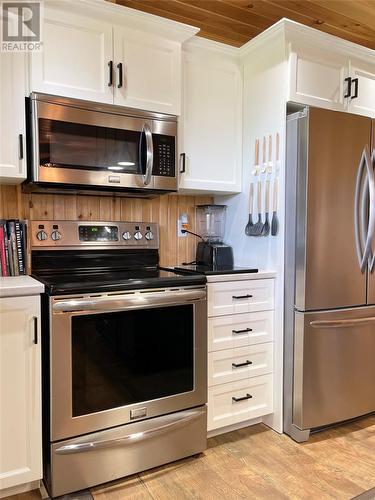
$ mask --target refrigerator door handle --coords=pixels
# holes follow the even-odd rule
[[[345,319],[329,320],[311,321],[309,325],[313,328],[335,328],[354,327],[363,325],[363,326],[371,324],[375,324],[375,317],[369,317],[365,318]]]
[[[375,251],[372,250],[374,249],[371,249],[372,255],[370,255],[369,260],[369,271],[372,273],[374,271],[375,265]],[[375,169],[375,147],[372,152],[371,159],[371,163],[373,175],[374,175]],[[372,211],[375,212],[375,200],[373,200],[373,204],[371,208]],[[373,237],[371,240],[372,241]]]
[[[370,267],[370,261],[372,258],[372,242],[375,232],[375,180],[373,167],[368,146],[366,145],[363,150],[358,169],[356,186],[354,215],[355,223],[355,241],[358,260],[361,271],[364,272],[367,265]],[[367,204],[363,202],[363,181],[364,175],[366,175],[368,184],[370,208],[366,241],[364,242],[365,238],[364,233],[364,222],[366,218]]]

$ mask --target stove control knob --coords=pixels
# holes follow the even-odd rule
[[[61,239],[61,233],[59,231],[55,230],[51,233],[51,238],[53,241],[57,241]]]
[[[131,239],[131,235],[129,231],[127,231],[122,234],[122,238],[126,241],[130,240]]]
[[[134,234],[134,238],[137,240],[141,240],[142,238],[143,237],[141,232],[139,231],[138,231]]]
[[[48,237],[47,233],[43,230],[41,230],[37,232],[36,236],[39,241],[43,241],[47,239]]]
[[[145,237],[147,241],[148,240],[149,241],[154,239],[154,235],[153,235],[152,231],[149,231],[145,233]]]

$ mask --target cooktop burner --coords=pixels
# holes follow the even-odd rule
[[[206,280],[204,276],[194,275],[182,275],[178,273],[155,268],[141,269],[96,272],[90,273],[81,272],[65,274],[52,274],[48,275],[33,274],[33,277],[44,283],[48,294],[53,295],[61,294],[103,292],[151,288],[174,287],[205,284]]]
[[[165,288],[201,285],[206,283],[206,278],[202,275],[184,275],[172,269],[162,269],[159,265],[159,229],[157,224],[149,222],[98,222],[80,221],[32,221],[30,230],[31,238],[31,260],[32,276],[45,284],[46,294],[55,295],[93,293],[152,288]]]
[[[249,273],[257,273],[258,269],[254,268],[250,268],[230,266],[219,266],[197,265],[181,265],[173,268],[173,271],[188,274],[214,275],[228,274]]]

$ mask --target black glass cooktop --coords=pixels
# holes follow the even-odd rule
[[[140,268],[142,269],[107,271],[95,272],[74,272],[68,273],[40,274],[36,273],[31,276],[44,283],[47,293],[51,295],[77,293],[97,293],[109,291],[127,290],[149,288],[197,285],[206,283],[206,277],[197,275],[182,275],[172,270],[164,270],[156,268]]]
[[[250,273],[257,273],[259,269],[253,268],[240,267],[232,266],[219,266],[197,265],[181,265],[173,268],[174,271],[179,272],[186,274],[195,275],[199,274],[204,275],[218,275],[227,274]]]

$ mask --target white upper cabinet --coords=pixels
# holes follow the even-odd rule
[[[179,43],[163,39],[149,34],[122,28],[114,27],[114,65],[115,77],[114,100],[115,104],[176,115],[180,113],[181,76],[181,47]]]
[[[181,43],[195,34],[198,29],[105,2],[101,3],[79,0],[72,2],[68,0],[59,4],[55,2],[51,5],[45,7],[43,30],[43,52],[31,54],[31,90],[56,95],[113,104],[176,115],[180,113],[181,97]]]
[[[312,40],[311,29],[304,27],[293,28],[299,31],[297,40],[293,40],[293,33],[289,42],[289,71],[288,78],[289,84],[288,101],[329,109],[359,114],[364,116],[375,117],[375,52],[325,34],[317,32]],[[325,49],[329,46],[330,50]]]
[[[322,51],[318,49],[307,48],[303,48],[299,45],[297,49],[292,48],[289,61],[289,101],[325,108],[342,111],[346,109],[346,100],[344,96],[347,89],[345,79],[348,75],[348,69],[347,58],[333,54],[328,51]]]
[[[27,57],[24,53],[0,52],[0,182],[6,184],[17,184],[22,182],[26,177],[26,154],[25,131],[25,97],[28,91],[27,80]]]
[[[239,62],[230,52],[219,48],[221,44],[201,41],[187,44],[183,54],[183,81],[182,114],[179,124],[179,152],[183,155],[180,159],[180,190],[184,192],[229,193],[241,192],[242,150],[242,80]],[[205,48],[206,42],[209,48]]]
[[[42,52],[32,53],[31,64],[31,90],[44,93],[107,103],[113,103],[113,95],[112,88],[109,84],[109,63],[113,59],[112,36],[112,26],[99,20],[82,17],[55,9],[45,8],[43,31],[43,40],[44,48]]]
[[[350,112],[365,116],[375,117],[375,56],[373,65],[367,64],[361,61],[351,60],[350,65],[351,90],[351,96],[349,102],[348,108]]]

